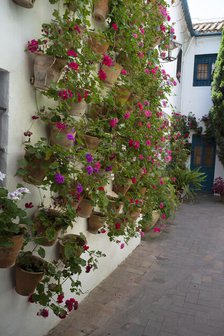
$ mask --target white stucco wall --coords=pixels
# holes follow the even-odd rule
[[[32,62],[27,53],[24,51],[27,41],[40,36],[41,24],[50,20],[53,8],[47,0],[37,0],[33,9],[25,9],[14,4],[12,0],[2,0],[0,14],[0,37],[1,45],[0,68],[9,72],[9,103],[8,114],[4,117],[8,118],[9,125],[8,129],[7,150],[7,185],[10,190],[14,190],[18,182],[23,182],[15,177],[15,173],[17,169],[17,160],[24,156],[23,144],[24,139],[23,132],[30,128],[31,122],[31,117],[35,114],[37,110],[35,102],[35,90],[30,84],[30,78],[32,74]],[[17,294],[14,289],[14,268],[10,269],[0,269],[0,336],[41,336],[47,333],[59,320],[51,315],[49,318],[45,319],[35,316],[39,306],[29,304],[26,297],[23,297]],[[83,285],[83,289],[86,294],[98,284],[114,270],[137,246],[140,242],[140,238],[132,239],[127,247],[120,251],[119,245],[112,244],[106,235],[94,235],[86,231],[87,225],[86,220],[79,218],[72,232],[78,233],[82,231],[86,236],[90,249],[97,249],[106,253],[107,257],[100,260],[99,268],[97,271],[82,275]],[[45,125],[38,122],[32,127],[33,137],[33,142],[37,141],[41,135],[45,135]],[[25,201],[28,202],[32,201],[36,207],[40,201],[36,187],[24,184],[29,188],[32,193],[30,198],[26,197]],[[56,246],[46,248],[48,257],[51,258],[55,252]],[[81,301],[85,295],[77,299]],[[6,138],[7,132],[4,132]],[[5,96],[7,99],[7,92]]]

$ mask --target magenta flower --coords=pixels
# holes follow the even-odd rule
[[[164,207],[164,203],[162,202],[161,201],[159,205],[160,209],[163,209]]]
[[[124,119],[129,119],[131,114],[129,113],[131,112],[126,112],[124,115]]]
[[[148,118],[152,116],[152,112],[149,110],[144,110],[144,115]]]
[[[145,34],[145,30],[142,28],[139,29],[142,34],[144,35]]]
[[[147,68],[143,71],[147,74],[151,73],[149,72],[151,71]]]
[[[161,217],[164,221],[166,218],[166,214],[164,212],[161,216]]]
[[[58,303],[62,303],[64,299],[64,294],[62,293],[58,295],[57,300]]]
[[[112,59],[109,55],[104,55],[102,63],[103,64],[109,67],[113,66],[113,62],[114,63]]]
[[[142,109],[143,111],[143,105],[139,102],[138,101],[137,105],[141,111]]]
[[[55,182],[58,184],[63,184],[65,180],[65,177],[59,173],[56,173],[54,177],[55,178]]]
[[[80,27],[76,24],[74,27],[74,31],[75,29],[80,35],[81,31]]]
[[[106,73],[101,69],[100,69],[98,73],[98,76],[100,80],[105,81],[107,77]]]
[[[39,47],[38,42],[37,40],[33,39],[30,41],[28,41],[28,43],[27,47],[29,51],[33,53],[37,51]]]
[[[42,309],[36,314],[45,318],[47,318],[49,315],[49,311],[46,309]]]
[[[125,245],[126,244],[122,243],[120,245],[120,249],[124,249]]]
[[[149,146],[151,145],[151,141],[150,140],[146,140],[146,145]]]
[[[69,49],[67,53],[67,55],[73,57],[77,57],[78,55],[74,50],[70,49]]]
[[[159,232],[157,233],[161,232],[161,229],[157,227],[154,227],[153,230],[155,232]]]
[[[121,224],[119,223],[115,223],[115,226],[116,230],[120,230],[121,228]]]
[[[72,98],[73,94],[71,91],[72,90],[67,89],[69,90],[61,90],[58,92],[58,96],[64,100],[66,100],[70,98]]]
[[[134,33],[132,35],[136,40],[138,38],[138,34]]]
[[[74,70],[77,71],[79,67],[79,65],[75,62],[70,62],[68,65],[69,68]]]
[[[123,69],[121,71],[122,76],[123,75],[127,75],[127,70]]]
[[[56,124],[56,128],[58,128],[60,130],[65,130],[66,126],[65,124],[60,122],[56,122],[55,126]]]
[[[115,128],[118,122],[119,122],[118,118],[114,118],[109,121],[111,127],[114,128]]]
[[[118,29],[118,25],[116,23],[112,23],[111,27],[112,27],[114,31],[117,31]]]

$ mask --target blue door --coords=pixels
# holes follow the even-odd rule
[[[192,141],[191,160],[191,169],[200,168],[200,171],[206,174],[206,178],[204,182],[203,183],[202,190],[205,192],[211,192],[212,187],[214,178],[215,159],[216,155],[216,145],[214,140],[210,140],[208,141],[205,137],[196,135],[193,135]]]

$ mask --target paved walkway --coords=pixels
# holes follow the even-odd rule
[[[201,196],[200,202],[193,204],[183,204],[178,210],[174,224],[166,228],[158,238],[152,239],[147,234],[142,243],[123,264],[119,266],[116,270],[81,303],[79,310],[49,333],[49,336],[174,336],[224,336],[224,205],[216,198]]]

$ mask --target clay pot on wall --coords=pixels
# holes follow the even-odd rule
[[[16,285],[15,289],[17,293],[23,296],[28,296],[32,294],[35,290],[39,282],[42,280],[44,273],[41,269],[43,269],[44,262],[41,258],[34,256],[30,256],[29,259],[29,268],[33,270],[32,271],[28,271],[25,266],[20,264],[20,263],[16,264]]]
[[[66,62],[64,59],[56,58],[52,56],[47,55],[40,53],[35,53],[34,68],[34,87],[39,89],[46,90],[50,88],[51,84],[51,82],[57,83],[61,75],[62,71],[65,66]]]
[[[117,95],[115,97],[115,102],[121,105],[124,105],[128,100],[131,94],[131,92],[127,89],[124,87],[119,87],[121,88],[117,89]]]
[[[139,209],[137,209],[133,211],[130,213],[130,217],[134,220],[137,220],[141,214],[141,208]]]
[[[92,33],[89,38],[88,42],[92,50],[97,54],[102,55],[106,53],[109,47],[109,43],[103,38],[102,37],[98,37],[97,34],[93,33]]]
[[[119,181],[116,182],[116,179],[113,183],[113,187],[112,189],[115,193],[120,194],[118,193],[125,195],[130,188],[132,183],[131,179],[127,179],[126,183],[122,184],[119,184]]]
[[[79,103],[73,103],[71,106],[70,114],[73,116],[82,117],[85,113],[87,108],[87,104],[84,99]]]
[[[53,145],[59,145],[65,147],[71,147],[74,145],[74,141],[76,133],[76,131],[70,127],[66,127],[63,129],[58,129],[56,125],[54,124],[49,124],[49,128],[50,138],[49,136],[50,144]]]
[[[13,2],[22,7],[27,8],[33,8],[35,1],[36,0],[13,0]]]
[[[99,0],[95,1],[93,13],[93,17],[96,21],[104,23],[103,22],[105,21],[109,11],[109,0]]]
[[[104,82],[105,84],[105,86],[110,87],[108,88],[112,87],[117,80],[121,72],[122,68],[122,66],[120,64],[116,63],[114,63],[114,65],[110,67],[107,66],[103,64],[101,68],[105,73],[106,74],[106,78]]]
[[[24,238],[23,234],[19,234],[21,235],[15,235],[7,239],[12,243],[12,246],[6,247],[4,247],[0,246],[0,268],[8,268],[13,266],[14,265],[19,252],[21,249],[23,244]],[[4,237],[0,237],[0,241],[3,241]]]
[[[85,136],[84,134],[84,139],[87,147],[88,149],[93,150],[97,149],[101,141],[101,139],[97,137],[90,135],[86,134]]]
[[[80,203],[78,207],[77,213],[78,215],[79,216],[83,218],[89,218],[93,210],[94,206],[92,205],[90,200],[86,198],[83,198]]]
[[[160,217],[160,211],[156,210],[155,209],[152,213],[152,218],[151,220],[143,229],[144,232],[148,232],[155,226],[158,221]]]
[[[62,259],[64,263],[67,263],[67,259],[68,260],[65,255],[65,245],[68,244],[72,247],[73,247],[72,256],[78,257],[82,256],[81,255],[84,251],[83,247],[87,244],[86,240],[81,237],[80,235],[74,234],[68,234],[58,240],[60,241],[58,242],[59,246],[59,255],[61,259]]]
[[[45,158],[39,159],[35,157],[37,156],[27,153],[25,155],[25,159],[28,163],[26,167],[27,174],[23,176],[23,180],[24,182],[36,185],[41,185],[48,171],[49,165],[51,164],[52,160],[45,160]]]
[[[88,221],[88,231],[92,233],[97,233],[100,228],[104,225],[106,219],[104,215],[101,213],[97,212],[93,212],[89,218]]]
[[[108,196],[109,203],[108,207],[108,211],[111,210],[114,212],[119,213],[121,210],[124,204],[122,203],[124,202],[119,201],[116,197]]]

